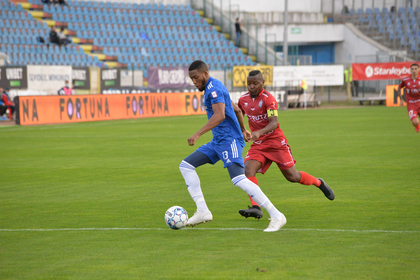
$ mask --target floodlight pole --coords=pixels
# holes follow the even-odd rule
[[[287,33],[288,27],[287,23],[288,13],[288,0],[283,0],[285,1],[284,12],[284,31],[283,50],[283,63],[285,67],[287,65],[288,55],[288,38]]]

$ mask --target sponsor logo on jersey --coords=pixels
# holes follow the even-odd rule
[[[252,111],[256,110],[254,109],[256,108],[251,108]]]
[[[267,114],[263,114],[261,115],[248,115],[248,119],[252,121],[258,121],[267,120],[268,118],[267,119]]]

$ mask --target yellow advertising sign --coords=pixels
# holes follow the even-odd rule
[[[247,78],[250,71],[255,70],[260,70],[262,74],[265,81],[265,85],[273,85],[273,66],[269,65],[265,66],[234,66],[233,69],[233,87],[246,87],[247,85]]]
[[[406,96],[405,91],[404,89],[398,90],[398,85],[388,85],[386,88],[386,106],[407,106],[406,101]]]

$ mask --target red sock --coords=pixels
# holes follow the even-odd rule
[[[416,132],[420,132],[420,125],[419,123],[416,127],[415,125],[415,128]]]
[[[255,184],[258,185],[258,182],[256,177],[248,177],[249,180]],[[256,206],[260,207],[253,199],[249,196],[252,206]]]
[[[318,179],[307,173],[302,171],[298,171],[301,173],[301,179],[299,183],[305,185],[316,185],[314,186],[319,187],[321,183]]]

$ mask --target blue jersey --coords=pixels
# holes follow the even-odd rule
[[[219,125],[212,129],[213,137],[212,142],[216,144],[222,144],[231,143],[234,138],[238,142],[236,143],[243,147],[245,146],[243,135],[238,121],[235,113],[232,106],[232,101],[228,92],[225,86],[218,80],[210,77],[206,85],[204,93],[204,103],[206,110],[208,118],[209,120],[213,115],[214,113],[212,108],[212,104],[219,103],[225,103],[225,118]]]

